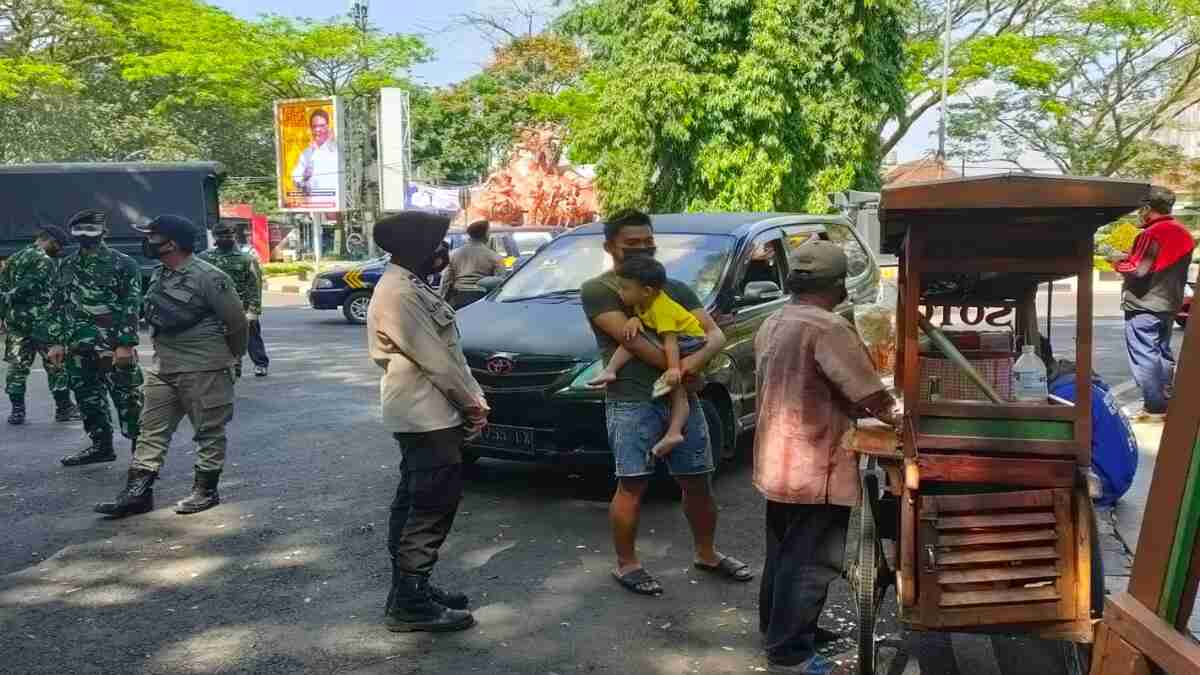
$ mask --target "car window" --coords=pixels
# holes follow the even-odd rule
[[[855,277],[867,271],[870,259],[868,254],[852,230],[851,226],[840,222],[823,223],[826,230],[828,240],[832,241],[841,245],[847,257],[848,269],[848,277]]]
[[[778,231],[758,240],[752,245],[739,290],[743,293],[747,284],[754,282],[765,281],[775,283],[778,288],[783,289],[786,274],[786,261],[781,242],[778,237]]]
[[[551,232],[516,232],[511,235],[515,241],[519,256],[524,256],[531,255],[537,251],[539,247],[553,238]]]
[[[602,234],[562,236],[545,244],[538,253],[507,280],[496,297],[497,301],[503,302],[556,293],[577,292],[585,281],[612,268],[611,259],[603,249],[604,239]],[[722,235],[659,234],[655,237],[657,249],[656,259],[663,263],[669,277],[685,283],[706,303],[716,293],[735,241],[734,237]]]

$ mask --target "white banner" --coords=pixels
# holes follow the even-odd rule
[[[405,210],[407,202],[410,156],[410,129],[408,92],[397,88],[381,88],[377,124],[378,179],[380,192],[380,208],[384,213]]]
[[[409,196],[407,207],[413,209],[457,212],[461,208],[459,195],[461,190],[457,188],[441,188],[429,185],[417,183],[411,183],[408,188]]]

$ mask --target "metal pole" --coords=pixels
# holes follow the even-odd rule
[[[948,84],[948,68],[951,40],[951,26],[952,0],[946,0],[945,17],[945,28],[942,70],[942,75],[940,109],[940,115],[938,131],[938,149],[937,158],[944,162],[946,155],[945,151],[947,110]]]
[[[315,264],[315,271],[314,276],[320,273],[321,254],[324,223],[324,214],[320,212],[315,212],[313,218],[313,225],[314,229],[313,238],[313,245]]]

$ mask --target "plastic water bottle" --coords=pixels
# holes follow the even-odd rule
[[[1033,401],[1045,403],[1048,397],[1047,376],[1047,370],[1042,360],[1036,353],[1036,347],[1032,345],[1025,345],[1022,350],[1022,354],[1015,363],[1012,370],[1013,384],[1013,394],[1016,401]]]

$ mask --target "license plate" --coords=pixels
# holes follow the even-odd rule
[[[489,425],[482,431],[480,439],[483,443],[490,445],[531,451],[535,449],[535,430],[529,428],[498,425]]]

